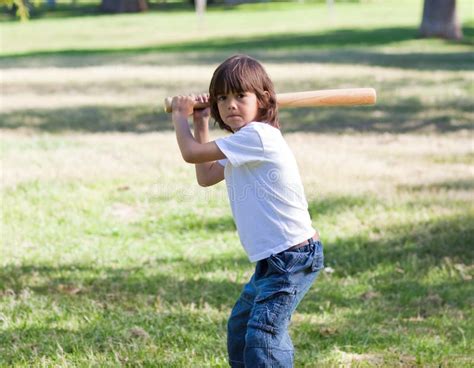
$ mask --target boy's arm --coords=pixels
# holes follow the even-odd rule
[[[225,158],[225,156],[214,142],[199,143],[193,136],[188,125],[188,116],[193,113],[194,98],[187,96],[174,96],[172,103],[173,109],[172,118],[179,147],[184,160],[190,163],[198,163],[211,162],[216,160]]]
[[[212,162],[198,163],[195,164],[196,175],[197,181],[200,185],[205,187],[210,186],[216,184],[224,179],[224,167],[216,161]],[[203,116],[198,114],[206,113],[203,111],[198,111],[194,113],[194,136],[196,140],[200,143],[205,143],[209,142],[209,131],[208,127],[209,117],[201,117]]]
[[[200,186],[210,186],[216,184],[224,179],[224,168],[214,160],[225,158],[225,156],[213,141],[209,143],[209,132],[208,127],[210,112],[210,108],[194,111],[193,110],[194,99],[188,97],[180,97],[172,101],[177,105],[173,107],[173,122],[175,127],[178,144],[184,159],[188,162],[195,163],[196,177]],[[194,134],[193,138],[189,128],[187,117],[191,110],[193,112]],[[207,96],[198,96],[197,100],[207,99]],[[175,114],[175,107],[177,109]]]

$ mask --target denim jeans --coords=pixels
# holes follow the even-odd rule
[[[228,323],[228,337],[227,342],[230,366],[234,368],[241,367],[253,368],[266,367],[293,367],[293,361],[294,349],[288,331],[288,326],[293,312],[312,284],[323,267],[323,249],[322,244],[311,239],[308,245],[292,250],[284,251],[257,262],[255,272],[248,283],[244,287],[240,296],[232,310]]]

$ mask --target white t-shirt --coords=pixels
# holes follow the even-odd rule
[[[312,237],[315,231],[312,225],[304,192],[299,172],[295,158],[285,141],[279,129],[265,123],[251,122],[232,135],[215,140],[216,143],[227,159],[217,161],[226,168],[224,172],[231,208],[241,242],[248,255],[251,262],[255,262],[285,250]]]

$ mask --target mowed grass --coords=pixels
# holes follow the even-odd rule
[[[194,168],[181,160],[168,116],[159,110],[162,98],[177,93],[205,91],[215,65],[234,52],[247,52],[263,60],[279,91],[366,86],[376,87],[379,99],[375,107],[281,110],[284,134],[298,161],[314,225],[321,231],[326,253],[326,267],[292,319],[291,334],[297,351],[295,367],[468,367],[473,365],[473,247],[474,237],[472,112],[472,25],[467,2],[459,2],[467,40],[461,43],[413,39],[422,9],[415,2],[375,1],[362,4],[337,4],[331,21],[324,4],[259,4],[209,11],[203,33],[193,32],[199,26],[192,11],[116,16],[36,19],[27,24],[3,23],[2,68],[2,109],[0,113],[2,174],[2,238],[0,282],[0,366],[73,366],[226,367],[226,321],[236,297],[254,270],[239,243],[223,183],[211,188],[201,188],[195,183]],[[224,134],[213,128],[212,137]]]
[[[335,48],[355,46],[389,46],[412,45],[412,51],[420,51],[420,44],[433,50],[443,46],[445,42],[430,42],[423,44],[413,41],[422,16],[422,3],[406,0],[372,1],[361,4],[354,2],[344,2],[337,4],[331,13],[324,3],[284,3],[244,4],[232,7],[210,6],[204,18],[198,18],[192,8],[185,8],[181,11],[154,10],[146,13],[118,15],[96,14],[92,16],[83,16],[60,18],[46,16],[26,23],[6,22],[2,23],[2,43],[1,56],[11,58],[16,56],[98,54],[117,54],[128,52],[133,54],[157,51],[213,51],[220,48],[230,52],[241,49],[294,49]],[[453,49],[469,51],[474,41],[472,3],[468,0],[458,1],[458,12],[460,20],[465,28],[465,39]]]

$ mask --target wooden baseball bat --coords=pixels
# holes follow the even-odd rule
[[[317,90],[301,92],[294,92],[277,94],[277,101],[279,108],[290,107],[308,107],[331,106],[345,106],[368,105],[372,105],[376,103],[376,91],[372,88],[353,88],[351,89],[343,89]],[[167,97],[164,102],[164,108],[166,112],[171,113],[172,111],[172,97]],[[195,109],[200,109],[208,107],[208,104],[196,103],[194,106]]]

